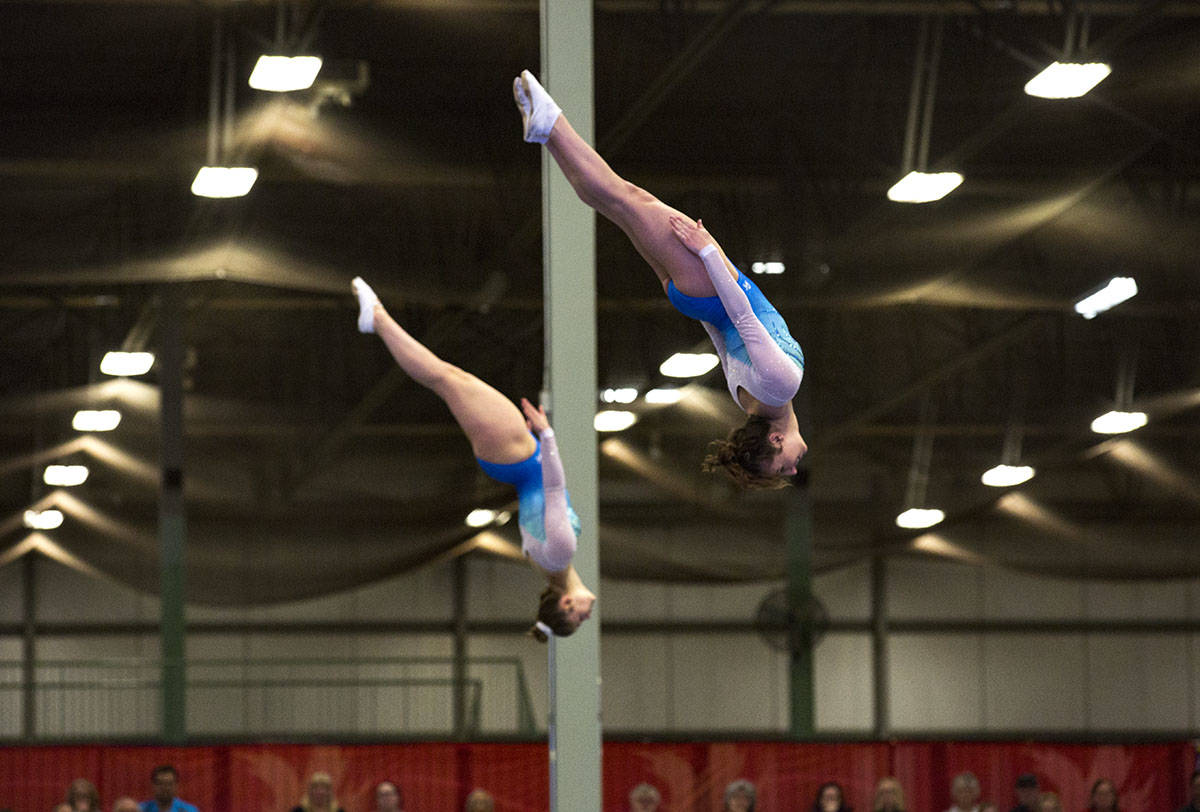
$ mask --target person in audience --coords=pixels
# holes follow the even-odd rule
[[[1200,812],[1200,769],[1196,769],[1191,775],[1189,789],[1189,802],[1180,808],[1179,812]]]
[[[114,801],[110,812],[140,812],[140,809],[135,799],[125,796]]]
[[[465,808],[465,812],[494,812],[494,800],[491,794],[482,789],[477,788],[470,793],[466,800]]]
[[[1090,794],[1089,812],[1119,812],[1118,794],[1115,784],[1107,778],[1099,778],[1093,783]]]
[[[728,784],[724,792],[724,799],[723,812],[754,812],[756,805],[756,789],[754,784],[745,779],[739,779]]]
[[[1040,794],[1035,809],[1039,812],[1063,812],[1062,806],[1059,798],[1056,793],[1047,791]]]
[[[898,780],[893,777],[884,777],[877,783],[872,808],[872,812],[906,812],[906,804],[903,789]]]
[[[176,797],[179,779],[178,771],[172,765],[163,765],[153,769],[151,777],[154,796],[153,799],[142,802],[140,806],[141,812],[198,812],[197,807]]]
[[[852,812],[852,808],[845,805],[844,800],[844,793],[841,785],[836,782],[825,782],[818,790],[812,806],[812,812]]]
[[[54,812],[73,812],[72,808],[69,803],[64,802],[57,804],[54,808]]]
[[[643,782],[635,786],[629,794],[629,812],[657,812],[661,803],[661,795],[658,789],[649,783]]]
[[[101,812],[101,802],[95,785],[83,778],[78,778],[71,782],[66,793],[66,804],[72,812]]]
[[[978,805],[981,794],[981,788],[978,780],[972,772],[964,772],[955,776],[951,785],[951,795],[953,803],[948,812],[983,812]]]
[[[345,812],[338,803],[334,793],[332,777],[328,773],[322,772],[315,772],[309,779],[308,787],[297,806],[293,808],[292,812]]]
[[[383,781],[376,785],[375,792],[375,812],[403,812],[403,792],[397,783],[389,781]]]
[[[1040,791],[1039,783],[1036,775],[1029,773],[1023,773],[1017,779],[1015,785],[1015,793],[1017,802],[1010,812],[1036,812]]]

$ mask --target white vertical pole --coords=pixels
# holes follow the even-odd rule
[[[548,153],[543,151],[543,231],[547,388],[573,506],[579,515],[583,527],[573,564],[584,582],[599,596],[597,464],[597,445],[593,422],[596,405],[595,214],[580,202]],[[601,812],[601,731],[599,715],[599,616],[597,612],[569,638],[552,641],[550,651],[551,809],[566,812]],[[576,131],[593,143],[592,0],[541,0],[541,81],[568,115]]]

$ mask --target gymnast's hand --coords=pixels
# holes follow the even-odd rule
[[[550,427],[544,408],[543,406],[534,407],[527,398],[521,398],[521,407],[526,417],[526,421],[527,425],[531,431],[538,433]]]
[[[670,216],[669,221],[674,234],[684,246],[697,255],[708,245],[716,243],[712,237],[703,226],[702,221],[697,220],[694,224],[687,218],[676,216]]]

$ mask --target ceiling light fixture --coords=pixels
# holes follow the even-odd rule
[[[677,403],[682,399],[683,393],[682,389],[676,388],[656,388],[648,391],[643,398],[647,404],[666,405]]]
[[[894,202],[917,203],[933,202],[942,198],[959,186],[963,181],[963,176],[956,172],[943,172],[931,173],[911,171],[891,187],[887,193],[887,197]]]
[[[121,414],[116,410],[78,410],[74,416],[72,422],[72,428],[77,431],[101,432],[114,430],[120,424]]]
[[[1101,287],[1085,296],[1074,305],[1074,310],[1086,319],[1092,319],[1099,313],[1107,310],[1135,296],[1138,292],[1136,281],[1131,277],[1114,277]]]
[[[1016,486],[1030,480],[1036,472],[1030,465],[1015,465],[999,464],[981,474],[981,483],[987,486],[1000,488]]]
[[[606,403],[617,403],[626,404],[634,402],[639,394],[637,388],[627,387],[622,388],[610,388],[602,390],[600,394],[600,401]]]
[[[249,78],[249,86],[255,89],[272,92],[289,92],[307,89],[312,86],[322,66],[322,60],[315,56],[289,56],[264,54],[259,57]]]
[[[103,357],[100,366],[100,371],[104,374],[112,376],[136,376],[144,374],[152,367],[154,360],[154,354],[147,352],[137,352],[109,351]]]
[[[905,529],[924,529],[938,524],[944,520],[945,515],[942,510],[934,508],[909,508],[898,515],[895,520],[896,525]]]
[[[1025,93],[1031,96],[1050,99],[1078,98],[1086,94],[1107,77],[1111,72],[1111,68],[1108,64],[1099,62],[1081,63],[1055,61],[1027,82],[1024,87]]]
[[[1131,432],[1146,425],[1147,421],[1147,416],[1145,412],[1130,412],[1113,410],[1096,417],[1091,423],[1091,431],[1100,434],[1118,434]]]
[[[494,521],[496,517],[496,512],[488,509],[473,509],[467,516],[464,521],[469,527],[478,528],[486,526]]]
[[[45,484],[58,487],[71,487],[79,485],[86,481],[90,470],[83,465],[54,464],[46,467],[43,476]]]
[[[783,262],[777,261],[760,261],[758,262],[753,262],[751,266],[752,273],[764,275],[775,275],[782,274],[785,270],[785,266]]]
[[[676,353],[660,365],[659,372],[668,377],[682,378],[697,377],[710,371],[719,363],[719,359],[714,353]]]
[[[48,530],[55,529],[62,525],[64,519],[62,511],[54,509],[41,510],[43,511],[29,510],[24,510],[23,521],[25,527],[38,530]]]
[[[618,410],[602,410],[594,416],[594,429],[599,432],[612,432],[627,429],[637,421],[637,415],[630,411]]]

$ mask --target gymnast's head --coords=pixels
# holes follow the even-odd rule
[[[763,416],[749,415],[744,425],[733,430],[726,439],[712,442],[702,466],[703,471],[724,470],[736,484],[745,489],[777,489],[788,486],[788,478],[797,472],[800,460],[807,451],[807,447],[797,428],[782,429]]]
[[[582,623],[590,617],[596,597],[586,588],[576,591],[567,591],[554,586],[549,586],[539,595],[538,622],[530,630],[530,634],[540,642],[547,642],[549,638],[542,626],[546,627],[557,637],[570,636]]]

